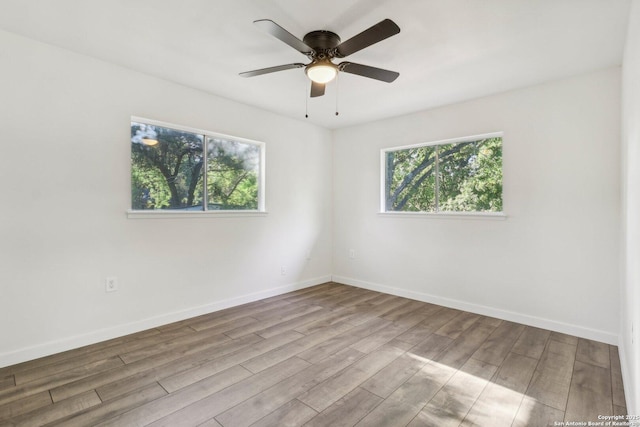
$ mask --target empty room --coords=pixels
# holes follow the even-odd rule
[[[340,0],[57,0],[0,0],[0,177],[3,200],[0,212],[0,426],[573,426],[640,426],[640,0]]]

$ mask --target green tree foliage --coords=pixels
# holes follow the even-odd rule
[[[447,211],[502,211],[502,138],[496,137],[487,139],[435,146],[415,147],[386,153],[386,210],[391,211],[422,211],[426,212]]]
[[[220,139],[207,138],[207,151],[203,151],[203,135],[167,128],[139,123],[131,123],[132,205],[133,210],[156,209],[191,209],[202,210],[204,197],[203,168],[207,155],[207,187],[208,209],[258,209],[258,178],[260,150],[256,145]],[[158,141],[153,145],[149,144],[150,140]]]
[[[258,176],[260,155],[258,146],[239,142],[220,139],[209,140],[208,150],[209,156],[207,175],[207,182],[210,209],[258,209]]]
[[[158,169],[154,168],[146,168],[139,164],[132,162],[132,205],[133,209],[148,209],[170,207],[171,195],[167,182]]]

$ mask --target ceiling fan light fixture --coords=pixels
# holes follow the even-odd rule
[[[305,73],[306,73],[310,80],[317,83],[324,84],[329,82],[333,80],[336,76],[338,72],[337,66],[327,59],[328,60],[323,60],[317,61],[311,64],[305,69]]]

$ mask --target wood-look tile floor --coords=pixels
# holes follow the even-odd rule
[[[17,365],[0,368],[0,426],[275,426],[546,426],[558,421],[597,421],[598,415],[626,414],[617,347],[609,345],[448,308],[333,283],[328,283]]]

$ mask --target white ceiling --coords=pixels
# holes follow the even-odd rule
[[[421,110],[621,64],[630,0],[224,0],[0,0],[0,29],[6,30],[224,97],[333,129]],[[239,72],[295,62],[308,62],[306,57],[253,25],[254,19],[272,19],[300,39],[309,31],[323,29],[338,33],[343,41],[385,18],[394,20],[402,30],[399,34],[351,55],[348,60],[400,72],[400,77],[390,84],[344,73],[340,74],[338,103],[340,115],[336,117],[336,83],[328,84],[325,97],[308,99],[309,82],[300,68],[246,79],[238,76]],[[305,119],[305,102],[308,102],[309,119]]]

